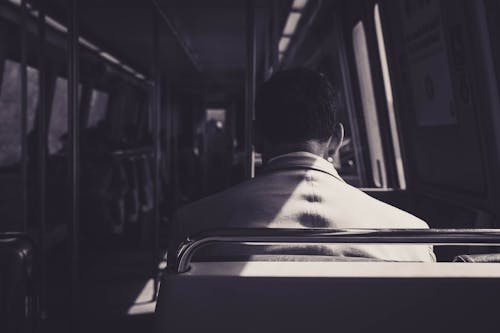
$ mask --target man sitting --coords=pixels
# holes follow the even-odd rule
[[[187,236],[205,230],[217,228],[326,228],[331,229],[372,228],[429,228],[425,222],[410,214],[375,199],[344,182],[331,163],[326,160],[329,148],[339,149],[343,139],[343,126],[335,118],[337,103],[335,91],[324,75],[305,69],[295,69],[277,73],[259,89],[256,101],[256,125],[262,141],[264,172],[255,178],[244,182],[234,187],[191,204],[178,211],[173,222],[171,248],[169,252],[169,264],[175,257],[175,245]],[[266,253],[327,255],[345,258],[363,258],[379,260],[428,262],[436,260],[431,247],[426,245],[319,245],[312,246],[296,245],[266,247]]]

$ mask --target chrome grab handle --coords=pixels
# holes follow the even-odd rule
[[[292,243],[305,244],[309,243],[332,244],[346,243],[369,244],[412,244],[447,245],[473,245],[500,246],[500,229],[296,229],[260,228],[258,229],[224,229],[207,231],[187,238],[179,247],[177,253],[175,272],[180,273],[187,271],[194,253],[201,248],[207,245],[221,243],[243,243],[266,244]]]

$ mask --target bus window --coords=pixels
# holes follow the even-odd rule
[[[63,140],[62,136],[67,133],[68,125],[67,115],[68,99],[68,91],[67,80],[62,78],[57,78],[53,100],[50,122],[48,143],[49,147],[49,153],[53,154],[61,150],[63,146]]]
[[[54,154],[58,152],[63,148],[65,139],[63,137],[67,134],[68,128],[68,85],[66,79],[58,77],[56,81],[55,89],[52,106],[50,121],[48,141],[49,154]],[[79,86],[79,98],[81,95],[81,83]]]
[[[394,107],[393,95],[390,74],[389,76],[389,71],[384,37],[382,28],[379,4],[375,4],[374,11],[374,17],[376,34],[383,79],[386,98],[389,122],[394,150],[395,161],[399,184],[400,189],[406,189],[406,183],[399,139]]]
[[[27,123],[28,121],[27,128],[28,132],[32,131],[34,127],[35,119],[36,109],[38,105],[39,87],[39,77],[38,70],[31,67],[27,67]]]
[[[109,95],[103,91],[93,90],[91,96],[90,107],[90,111],[88,120],[87,127],[93,127],[97,126],[97,124],[105,119],[107,110],[108,104]]]
[[[387,188],[387,178],[380,131],[374,94],[366,36],[363,22],[359,21],[353,28],[352,35],[355,60],[361,98],[362,108],[364,117],[369,149],[370,160],[372,168],[372,172],[373,182],[376,187]]]
[[[7,59],[4,64],[4,68],[0,93],[0,166],[5,166],[14,164],[20,161],[21,153],[21,72],[21,64]],[[28,131],[32,130],[34,125],[35,113],[38,100],[38,70],[27,66],[27,125]]]
[[[224,109],[206,109],[206,122],[209,123],[213,123],[217,126],[216,127],[221,129],[223,128],[225,124],[226,114],[226,110]]]

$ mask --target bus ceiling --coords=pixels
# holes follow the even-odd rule
[[[207,2],[203,0],[149,0],[107,0],[105,7],[101,0],[79,1],[79,33],[82,46],[96,52],[113,65],[117,65],[139,77],[151,77],[153,53],[153,15],[159,15],[160,63],[162,72],[177,84],[193,89],[205,89],[209,87],[230,92],[241,91],[244,87],[245,70],[247,49],[246,36],[247,23],[246,16],[248,1],[254,6],[255,12],[256,63],[258,79],[264,79],[268,74],[274,60],[275,68],[281,60],[291,65],[290,59],[295,56],[296,44],[305,41],[298,28],[309,29],[307,16],[311,17],[325,4],[321,1],[289,0],[268,1],[262,0],[216,0]],[[48,24],[60,33],[65,33],[67,18],[67,0],[45,0],[47,19]],[[37,8],[42,2],[27,1],[36,17]],[[8,0],[20,6],[21,0]]]

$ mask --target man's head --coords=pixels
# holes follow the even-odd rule
[[[336,116],[337,100],[335,92],[332,86],[324,75],[308,69],[300,68],[276,73],[258,89],[256,101],[256,123],[258,132],[263,140],[264,152],[271,156],[296,150],[306,150],[326,157],[330,143],[339,146],[342,140],[343,134],[342,125],[336,122]]]

